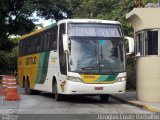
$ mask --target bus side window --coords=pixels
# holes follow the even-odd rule
[[[24,46],[23,51],[23,55],[26,55],[27,53],[27,40],[28,39],[24,40]]]
[[[44,45],[43,41],[44,43],[43,37],[44,39],[43,35],[44,34],[38,36],[39,46],[39,52],[42,52],[44,49]]]
[[[39,52],[40,50],[40,39],[39,41],[37,37],[35,37],[36,45],[36,52]]]
[[[26,53],[31,54],[31,39],[28,39],[28,52]]]
[[[23,55],[22,54],[22,41],[20,41],[19,44],[19,56]]]
[[[35,53],[36,49],[36,41],[34,37],[33,36],[32,40],[33,45],[32,43],[33,47],[32,45],[33,49],[32,47],[32,53]]]
[[[50,42],[49,40],[50,47],[49,45],[50,49],[51,50],[57,50],[57,34],[58,28],[56,27],[54,28],[50,31]]]
[[[21,53],[21,56],[24,55],[24,40],[21,42],[22,46],[20,49]]]
[[[59,59],[60,66],[60,70],[61,74],[62,74],[66,75],[67,73],[66,59],[66,55],[63,49],[63,37],[62,37],[64,33],[65,35],[65,24],[61,24],[59,27],[59,55],[60,61]]]
[[[48,50],[48,36],[46,32],[44,35],[44,49],[45,51]]]
[[[31,53],[34,53],[35,44],[34,46],[35,43],[34,38],[31,38]]]
[[[49,44],[50,40],[50,34],[51,33],[47,32],[47,49],[48,51],[50,47],[49,46],[50,42]]]

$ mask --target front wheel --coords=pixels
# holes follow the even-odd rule
[[[54,87],[54,93],[55,91],[54,95],[55,93],[55,100],[57,101],[61,101],[62,99],[62,95],[58,93],[58,87],[56,81]]]
[[[104,103],[108,103],[109,98],[109,94],[104,94],[106,95],[100,95],[100,101]]]

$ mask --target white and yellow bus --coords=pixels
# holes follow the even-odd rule
[[[18,77],[20,86],[25,88],[26,93],[29,94],[34,90],[50,92],[54,93],[57,101],[63,99],[62,95],[100,95],[100,99],[104,102],[108,101],[109,94],[118,94],[125,93],[126,84],[125,55],[126,57],[124,42],[125,44],[124,38],[125,39],[120,23],[116,21],[101,20],[91,19],[65,19],[67,20],[62,20],[55,24],[37,31],[31,33],[23,36],[22,37],[19,43],[18,71]],[[129,42],[129,55],[134,51],[134,43],[132,38],[126,37]]]

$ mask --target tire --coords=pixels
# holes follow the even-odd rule
[[[100,101],[104,103],[108,103],[109,98],[109,94],[104,94],[106,95],[100,95]]]
[[[28,80],[25,80],[24,86],[25,90],[25,94],[30,95],[31,93],[30,85]]]
[[[25,94],[30,95],[39,95],[40,93],[40,91],[30,89],[30,84],[28,79],[26,82],[25,80],[24,86],[25,90]]]
[[[54,86],[54,90],[55,100],[58,101],[62,101],[63,97],[62,95],[58,93],[58,91],[57,82],[55,82]]]

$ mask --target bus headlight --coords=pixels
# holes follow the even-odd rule
[[[73,77],[69,76],[67,80],[69,80],[75,82],[82,82],[82,79],[78,77]]]
[[[118,77],[117,80],[117,82],[121,82],[126,81],[127,77]]]

